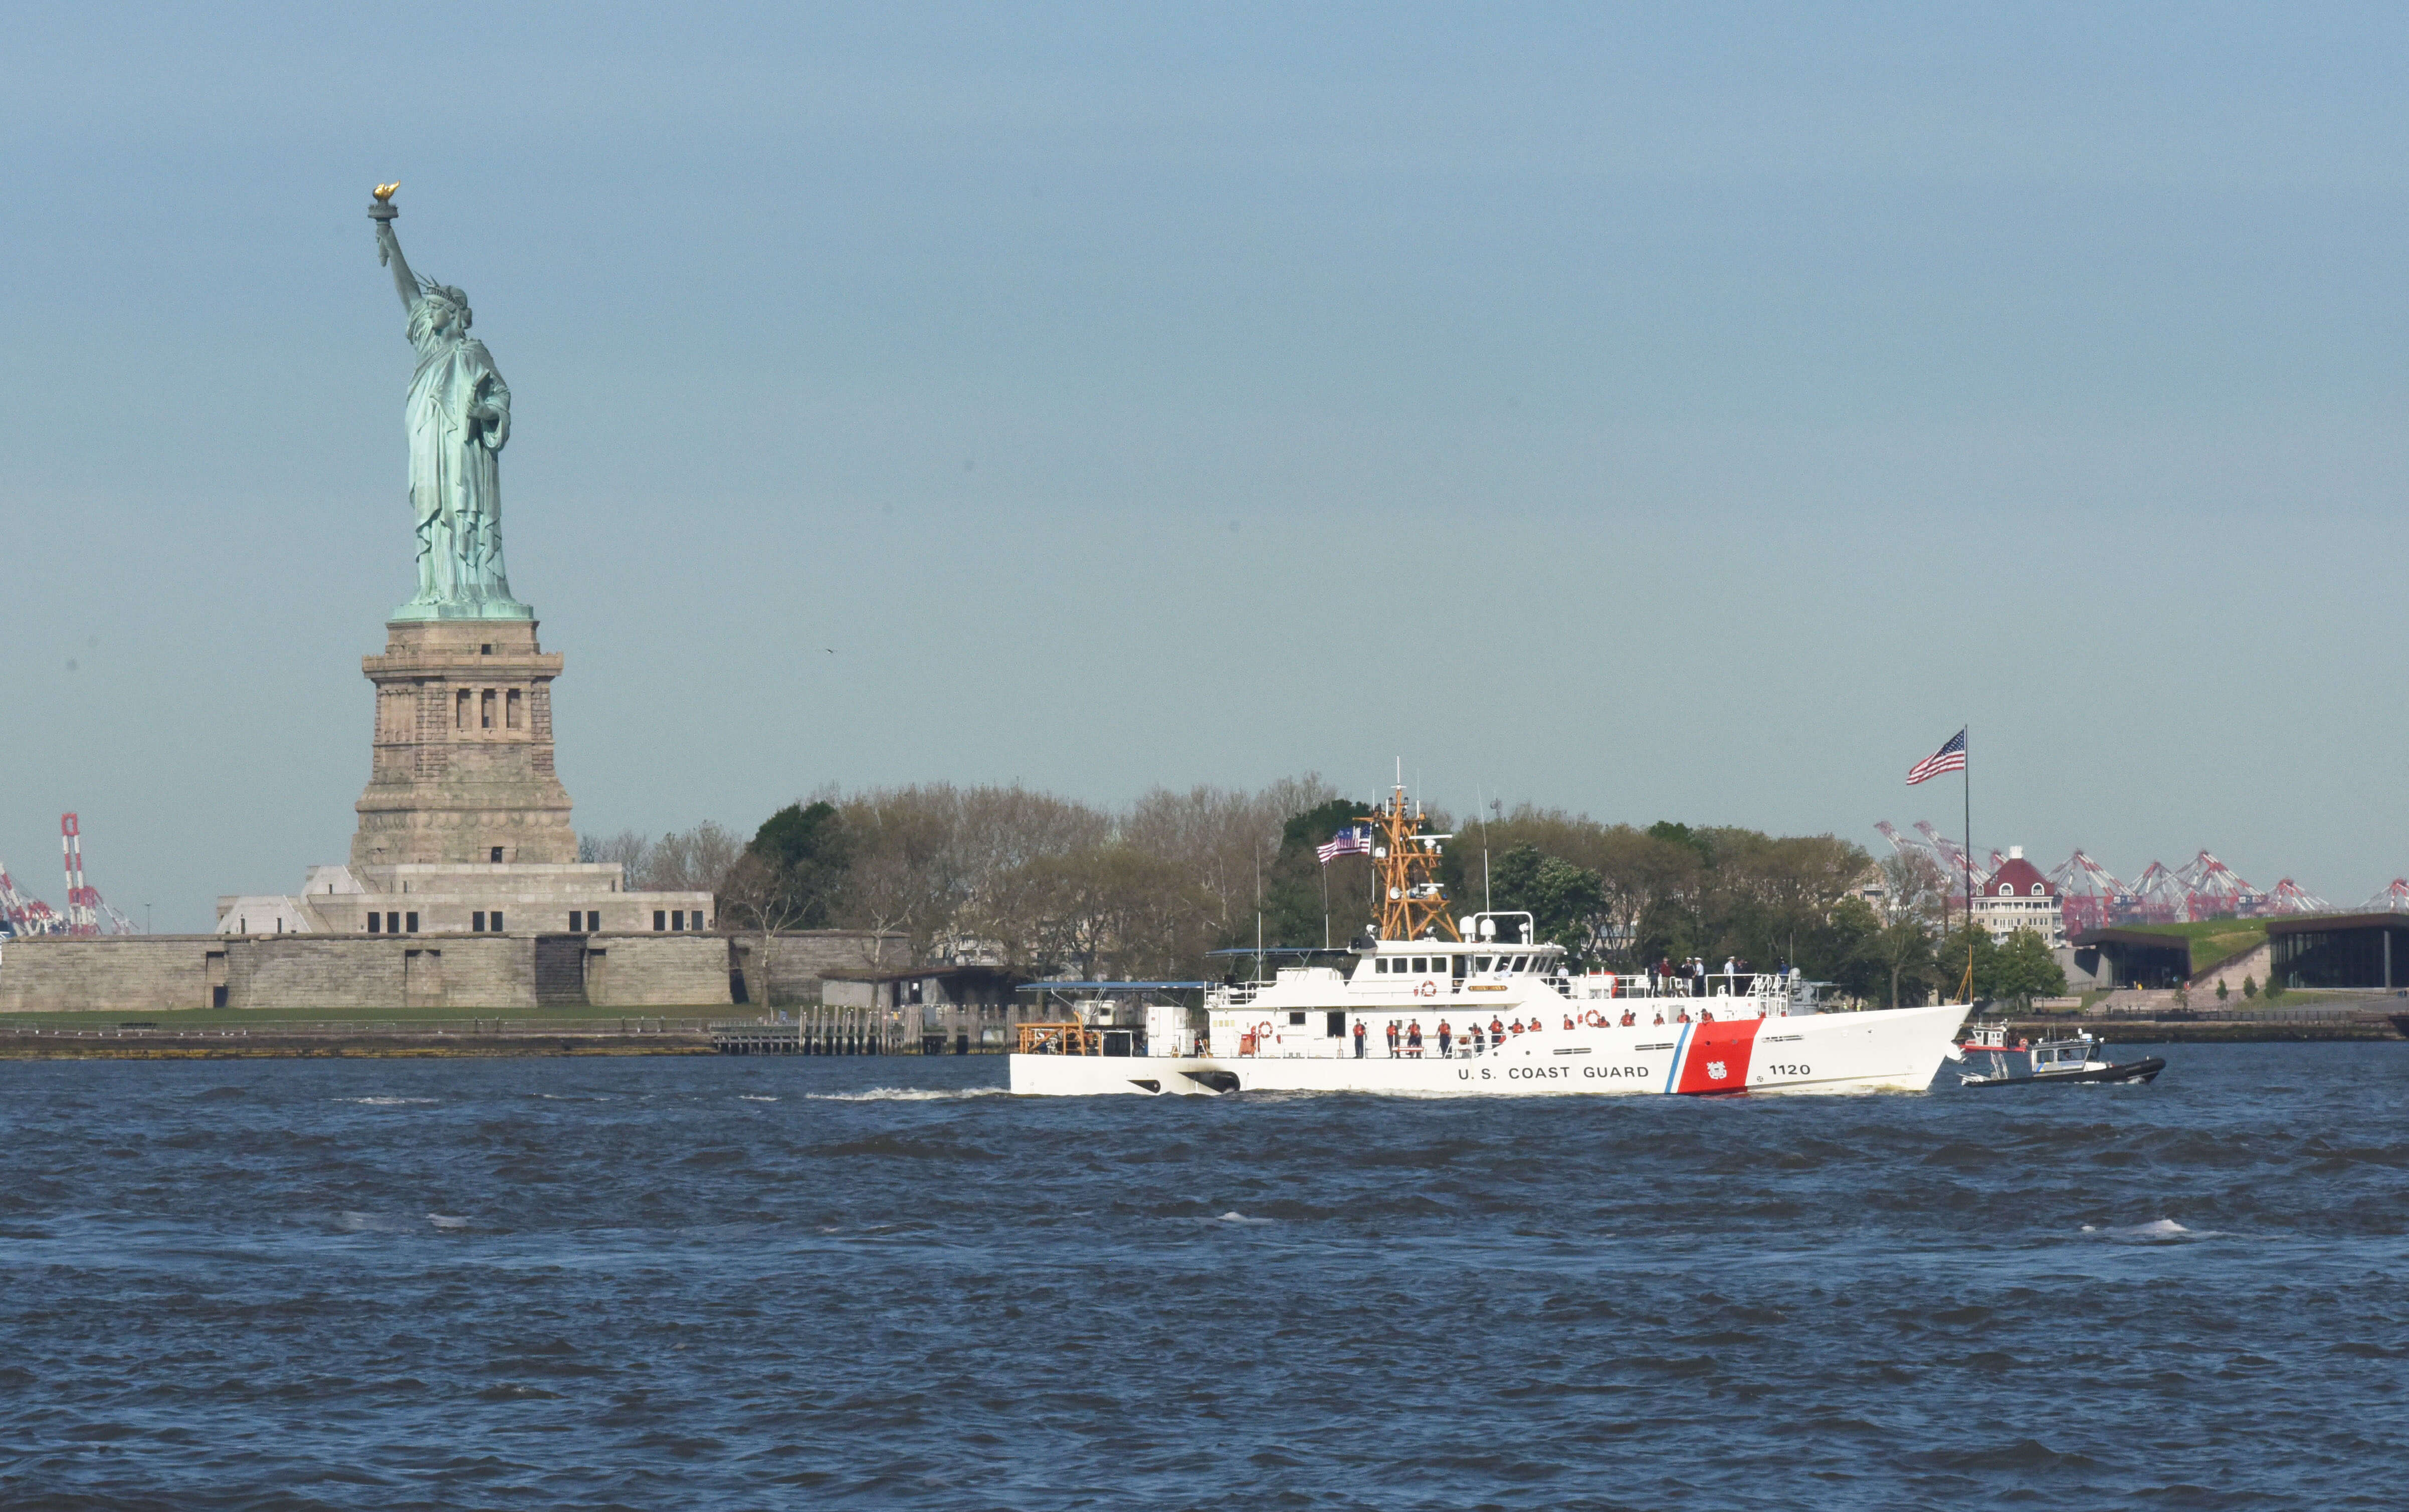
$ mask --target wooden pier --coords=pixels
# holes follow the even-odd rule
[[[793,1022],[757,1021],[713,1023],[709,1029],[712,1049],[725,1055],[879,1055],[902,1053],[903,1046],[881,1032],[881,1026],[849,1015],[805,1013]]]

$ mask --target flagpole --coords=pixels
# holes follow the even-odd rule
[[[1972,916],[1970,806],[1970,745],[1969,726],[1960,735],[1966,742],[1961,751],[1963,761],[1961,768],[1965,834],[1964,869],[1968,904],[1966,918],[1968,931],[1969,962],[1964,997],[1971,1004],[1974,949]]]

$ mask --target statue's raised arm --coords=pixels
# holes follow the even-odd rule
[[[391,205],[391,195],[399,187],[397,183],[377,185],[369,215],[376,223],[376,234],[381,266],[388,266],[392,270],[402,305],[406,312],[419,295],[418,286],[399,246],[392,223],[399,212]]]

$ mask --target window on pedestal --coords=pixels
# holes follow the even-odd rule
[[[505,698],[505,725],[507,728],[515,730],[524,727],[523,696],[521,690],[512,689],[507,691]]]
[[[456,692],[454,701],[454,727],[456,730],[464,730],[469,727],[469,720],[471,695],[469,689],[461,689]]]
[[[480,700],[480,728],[490,730],[495,727],[496,696],[494,689],[482,690]]]

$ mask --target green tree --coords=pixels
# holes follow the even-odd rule
[[[1493,907],[1500,912],[1530,912],[1538,939],[1564,946],[1579,961],[1587,961],[1593,955],[1606,900],[1603,883],[1597,873],[1560,857],[1542,854],[1536,846],[1524,842],[1495,859],[1492,882]]]
[[[1834,923],[1847,940],[1844,965],[1831,975],[1833,980],[1857,1001],[1894,1007],[1922,1003],[1934,982],[1934,943],[1930,930],[1916,917],[1903,917],[1885,925],[1863,899],[1845,899],[1834,911]]]
[[[1822,943],[1829,951],[1835,962],[1826,974],[1845,994],[1858,1001],[1879,1001],[1888,974],[1881,946],[1882,928],[1880,918],[1862,899],[1843,899],[1825,927]]]
[[[1370,809],[1359,800],[1337,797],[1291,816],[1284,822],[1277,852],[1264,858],[1262,906],[1264,939],[1268,944],[1298,946],[1343,945],[1370,923],[1370,861],[1363,856],[1347,856],[1325,865],[1318,859],[1317,849],[1343,829],[1363,821]],[[1251,919],[1239,931],[1243,938],[1225,941],[1228,945],[1252,945]]]
[[[765,1005],[776,1001],[774,959],[780,931],[828,927],[840,902],[851,854],[835,807],[822,800],[807,807],[792,803],[763,823],[750,845],[727,869],[714,897],[721,927],[759,935],[749,974],[757,977],[757,996]]]
[[[1955,1001],[1966,987],[1969,953],[1972,966],[1971,993],[1975,1001],[1996,999],[1995,984],[1998,949],[1986,929],[1969,929],[1962,923],[1940,939],[1935,950],[1935,972],[1941,1000]]]
[[[1648,828],[1645,833],[1652,840],[1687,849],[1695,855],[1702,866],[1714,866],[1716,857],[1708,831],[1695,830],[1686,824],[1660,820]]]
[[[750,872],[743,890],[758,900],[749,905],[755,913],[766,908],[785,920],[777,928],[799,929],[829,927],[846,883],[852,850],[837,809],[825,800],[808,805],[788,804],[762,823],[737,867]]]
[[[2042,937],[2033,930],[2019,929],[1994,954],[1988,997],[2014,1001],[2021,1007],[2028,1007],[2033,998],[2064,996],[2066,986],[2064,973]]]
[[[2215,984],[2215,995],[2220,1005],[2227,1001],[2229,995],[2228,988],[2224,979],[2220,977]]]
[[[2245,1001],[2256,999],[2258,995],[2259,987],[2254,977],[2245,975],[2242,989]]]

